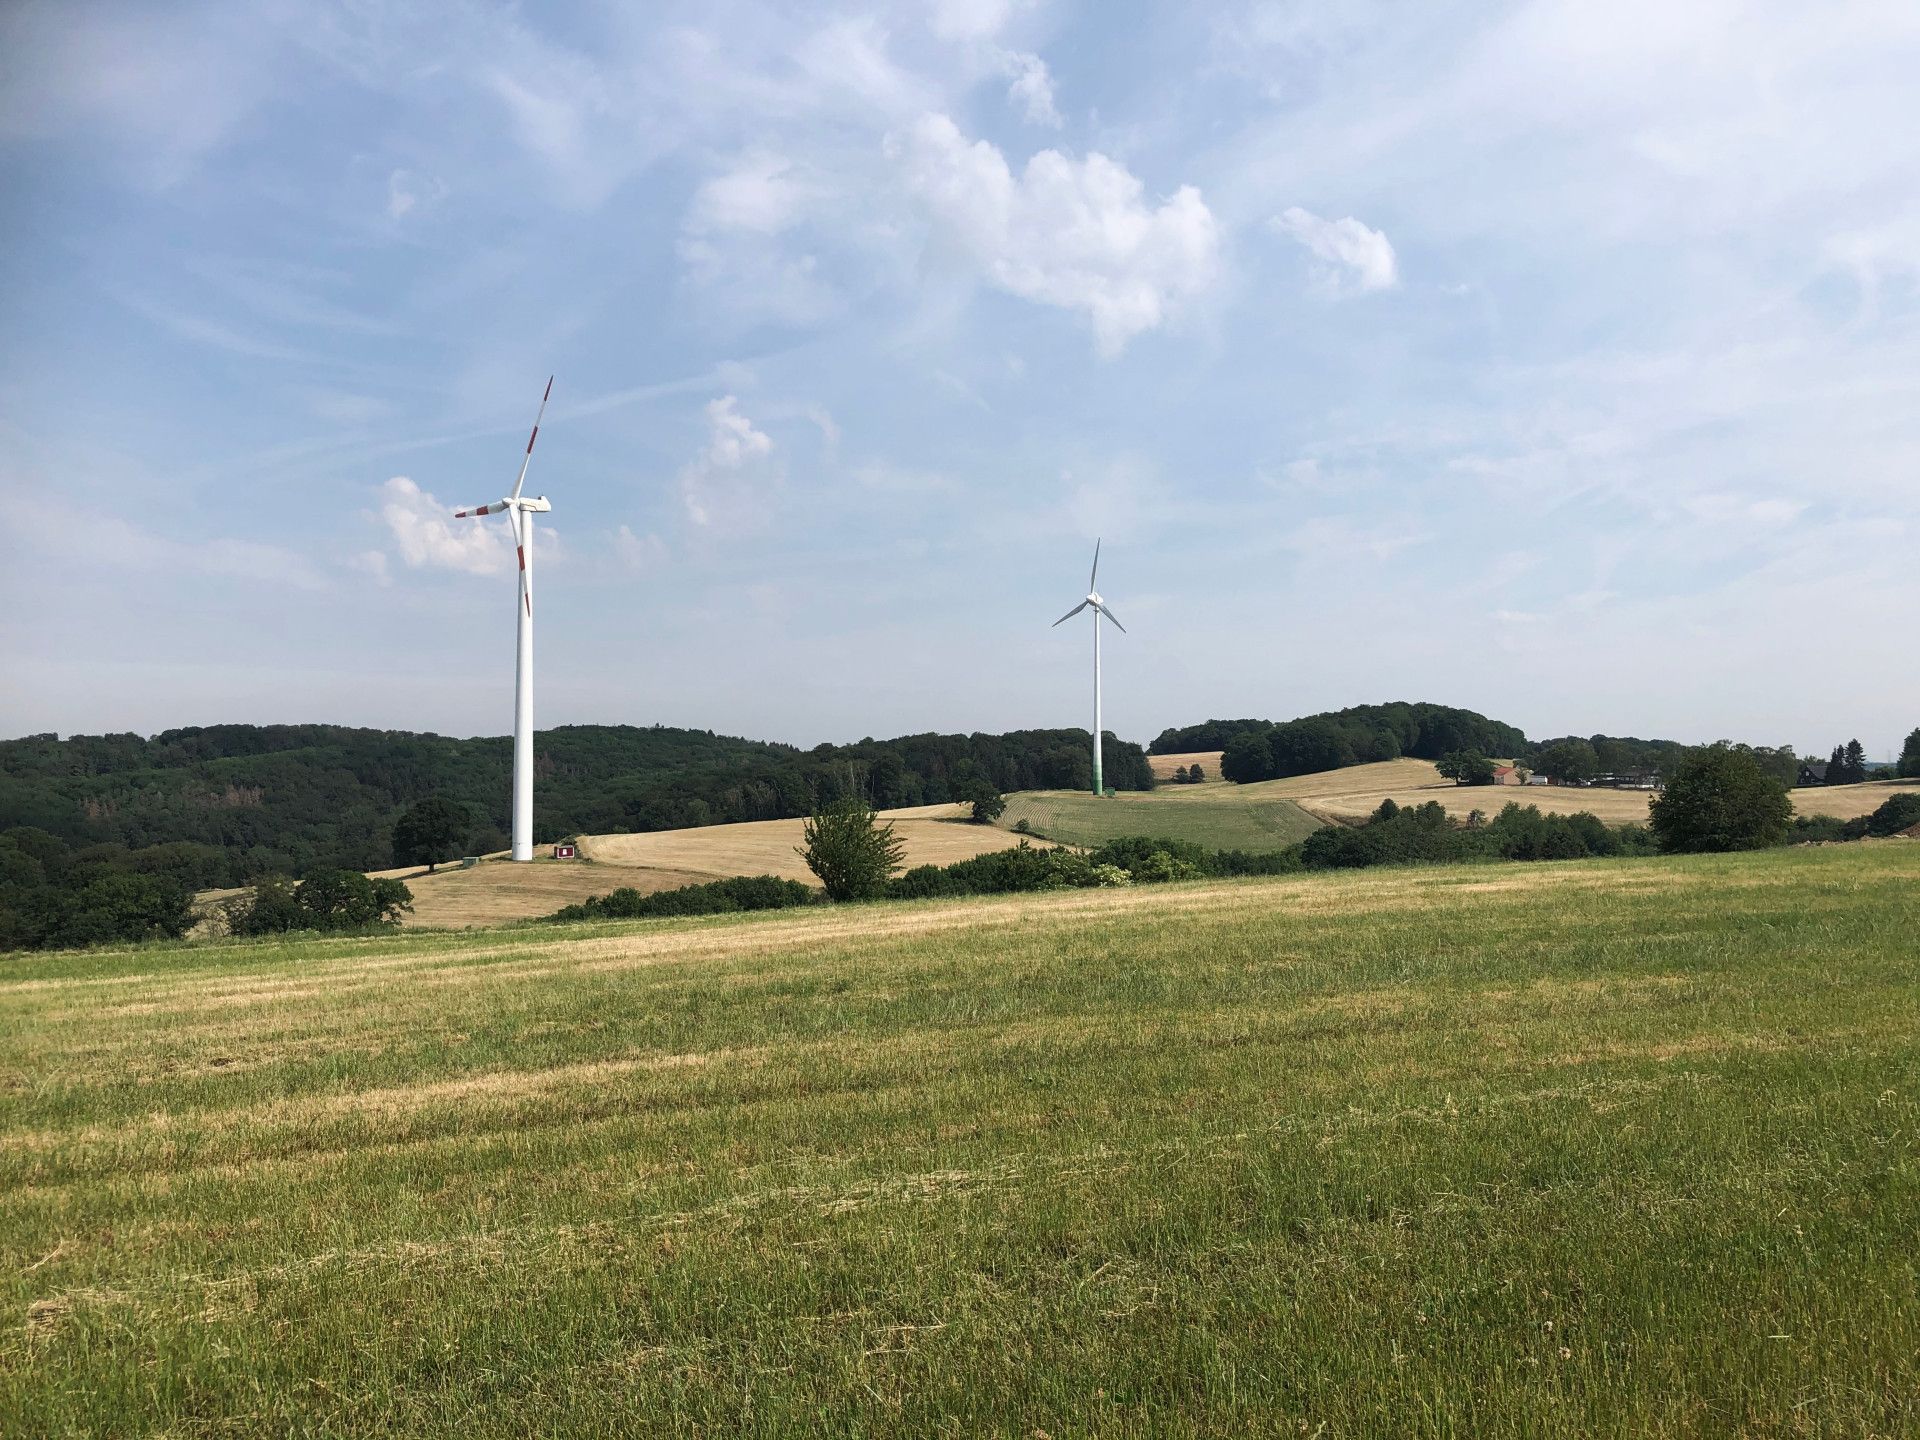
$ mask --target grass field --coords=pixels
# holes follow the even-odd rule
[[[1079,1435],[1910,1435],[1920,1428],[1920,974],[1920,844],[1897,841],[1736,857],[1392,871],[700,920],[9,958],[0,969],[0,1432],[9,1435]]]
[[[1092,846],[1113,838],[1142,835],[1188,840],[1210,848],[1267,851],[1282,849],[1318,829],[1322,823],[1290,799],[1256,793],[1259,787],[1205,784],[1193,786],[1169,785],[1151,792],[1124,791],[1105,799],[1080,791],[1041,791],[1010,794],[999,824],[1008,829],[1024,819],[1037,834],[1068,844]]]
[[[1248,797],[1287,798],[1326,820],[1346,821],[1367,816],[1389,797],[1402,807],[1438,800],[1451,814],[1464,819],[1474,808],[1492,814],[1509,802],[1533,805],[1548,813],[1590,812],[1610,824],[1645,823],[1652,792],[1552,787],[1460,787],[1440,776],[1431,761],[1402,759],[1236,787]],[[1869,813],[1896,792],[1920,790],[1920,782],[1888,780],[1850,786],[1797,788],[1790,793],[1797,814],[1851,818]]]

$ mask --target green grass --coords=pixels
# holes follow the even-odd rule
[[[0,963],[0,1435],[341,1435],[1282,1435],[1375,1436],[1908,1435],[1920,1430],[1920,975],[1920,845],[1891,842],[1733,857],[1369,872],[700,920],[19,958]]]
[[[1011,793],[999,824],[1009,829],[1024,818],[1036,834],[1067,844],[1090,846],[1125,836],[1147,836],[1189,840],[1207,848],[1264,852],[1283,849],[1305,838],[1322,824],[1290,799],[1249,796],[1242,787],[1217,784],[1191,787],[1164,786],[1153,792],[1121,792],[1103,799],[1084,792],[1048,791]]]

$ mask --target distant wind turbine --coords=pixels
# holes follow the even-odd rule
[[[1054,629],[1082,611],[1089,609],[1093,610],[1094,666],[1093,786],[1095,795],[1105,795],[1102,761],[1102,712],[1100,631],[1099,620],[1103,615],[1125,634],[1125,627],[1119,622],[1097,590],[1097,572],[1101,541],[1097,538],[1088,594],[1080,603],[1054,623]]]
[[[455,512],[456,518],[477,517],[508,511],[515,538],[519,572],[512,811],[512,861],[523,862],[533,859],[532,822],[533,744],[533,633],[531,568],[534,534],[533,514],[552,509],[546,497],[523,498],[522,493],[530,458],[553,381],[550,376],[511,496],[490,504]]]

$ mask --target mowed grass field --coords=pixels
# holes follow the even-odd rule
[[[1071,845],[1093,846],[1118,837],[1147,836],[1188,840],[1216,850],[1274,851],[1298,842],[1323,824],[1290,798],[1258,794],[1258,788],[1215,783],[1185,786],[1169,784],[1150,792],[1123,791],[1104,799],[1079,791],[1039,791],[1010,794],[998,824],[1008,830],[1024,819],[1039,836]]]
[[[1920,1428],[1920,1089],[1920,843],[1894,841],[1730,857],[1390,871],[665,922],[8,958],[0,969],[0,1428],[6,1435],[747,1435],[1906,1436]]]
[[[1653,792],[1547,786],[1460,787],[1440,776],[1432,762],[1405,758],[1235,787],[1252,800],[1261,797],[1284,798],[1327,820],[1348,821],[1369,816],[1387,797],[1404,807],[1438,800],[1452,816],[1463,818],[1477,808],[1491,815],[1510,802],[1533,805],[1548,813],[1591,812],[1609,824],[1646,823]],[[1796,788],[1789,793],[1797,814],[1852,818],[1870,813],[1894,793],[1920,790],[1920,781],[1877,780],[1850,786]]]

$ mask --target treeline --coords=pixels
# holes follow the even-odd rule
[[[33,827],[107,865],[137,873],[164,868],[192,889],[241,885],[267,875],[301,876],[327,869],[377,869],[392,863],[392,826],[401,809],[431,795],[455,801],[476,818],[467,848],[476,854],[506,848],[512,749],[509,738],[458,739],[431,734],[318,725],[224,725],[170,730],[157,735],[35,736],[0,743],[0,828]],[[809,749],[668,727],[578,726],[542,731],[537,738],[536,841],[543,844],[568,836],[804,816],[852,786],[864,786],[881,807],[942,802],[969,794],[983,780],[1000,790],[1091,786],[1090,737],[1081,730],[1035,730],[1002,735],[922,735]],[[1107,739],[1107,782],[1121,789],[1149,789],[1152,778],[1140,746]]]
[[[174,847],[154,847],[132,855],[114,846],[74,848],[44,829],[19,825],[0,833],[0,950],[55,948],[181,937],[192,924],[194,856],[181,866]]]
[[[1150,747],[1154,754],[1175,754],[1216,749],[1223,751],[1219,772],[1228,780],[1247,783],[1406,757],[1436,760],[1455,752],[1508,756],[1524,750],[1528,742],[1520,730],[1471,711],[1426,703],[1395,702],[1387,704],[1358,706],[1284,722],[1249,720],[1207,722],[1201,725],[1163,731]]]

